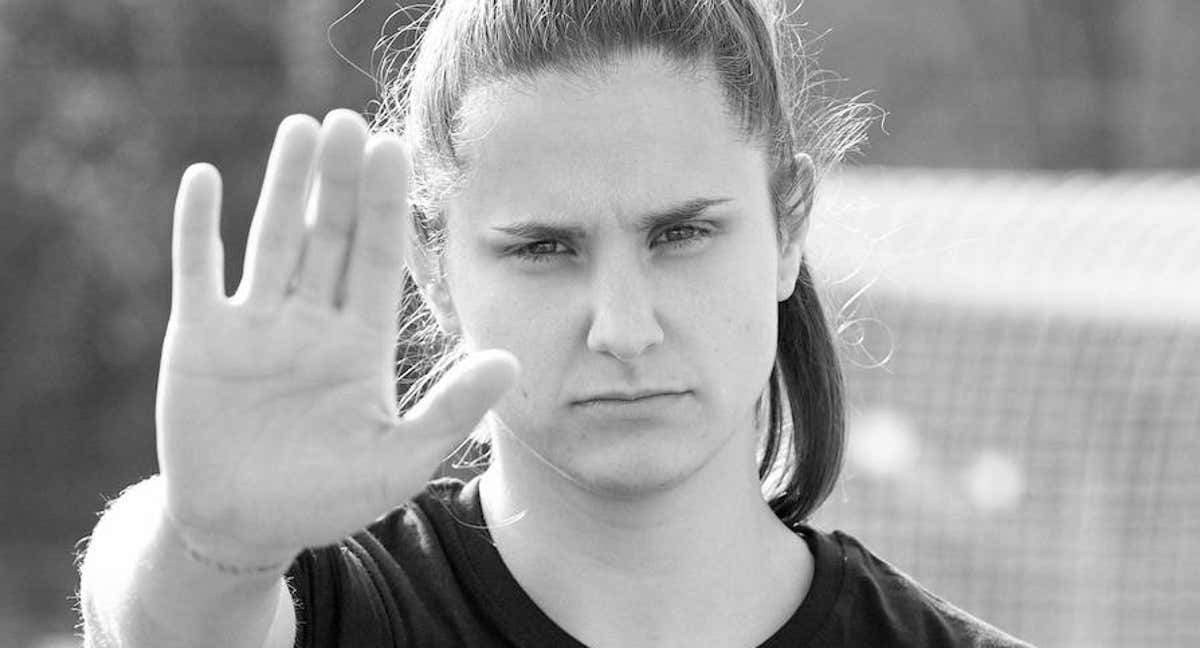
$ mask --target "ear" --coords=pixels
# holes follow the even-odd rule
[[[433,313],[440,329],[445,335],[454,336],[461,334],[461,329],[444,275],[441,271],[441,264],[434,254],[423,245],[417,233],[415,224],[418,215],[411,211],[404,221],[403,254],[404,261],[424,301]]]
[[[811,191],[810,198],[797,207],[798,226],[786,233],[786,238],[780,241],[780,250],[777,280],[777,301],[785,301],[793,294],[803,259],[804,251],[811,218]],[[798,174],[801,178],[800,191],[810,189],[815,177],[814,165],[810,156],[802,153],[797,156]]]

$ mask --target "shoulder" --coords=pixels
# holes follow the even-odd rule
[[[430,482],[420,494],[379,518],[359,532],[335,544],[307,549],[298,556],[287,575],[297,607],[299,645],[394,645],[399,638],[419,636],[431,642],[404,645],[441,645],[435,640],[448,637],[470,623],[470,605],[459,586],[452,546],[457,540],[448,534],[446,520],[462,519],[467,512],[456,509],[463,483],[457,480],[441,479]]]
[[[373,522],[352,538],[367,547],[377,547],[388,550],[387,555],[394,557],[412,554],[424,556],[431,553],[441,553],[444,544],[454,538],[449,536],[453,525],[462,524],[470,525],[474,516],[469,503],[464,501],[464,482],[454,478],[440,478],[427,483],[424,489],[414,497]]]
[[[854,537],[840,531],[827,532],[806,528],[804,533],[812,533],[827,552],[840,559],[840,585],[831,621],[823,631],[837,638],[837,645],[875,645],[932,647],[1031,648],[1029,644],[1015,638],[938,596],[898,569],[875,555]]]
[[[333,545],[311,548],[304,552],[311,558],[327,559],[371,569],[396,563],[404,564],[412,560],[417,566],[443,554],[445,538],[444,519],[460,519],[469,514],[459,508],[459,496],[464,485],[462,480],[443,478],[428,482],[423,491],[375,520],[358,532]]]

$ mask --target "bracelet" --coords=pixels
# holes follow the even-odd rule
[[[269,564],[248,566],[244,565],[237,565],[219,560],[203,553],[190,543],[174,521],[168,517],[166,524],[170,527],[169,531],[180,544],[189,558],[200,564],[222,573],[234,576],[251,576],[272,573],[280,573],[287,565],[283,561]]]
[[[280,562],[267,565],[251,566],[241,566],[223,562],[202,554],[185,542],[184,547],[187,554],[195,561],[222,573],[237,576],[260,575],[270,573],[277,573],[285,567],[284,563]]]

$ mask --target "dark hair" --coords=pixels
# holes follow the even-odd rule
[[[387,53],[380,78],[381,101],[374,128],[402,132],[412,152],[414,178],[412,196],[415,232],[435,260],[444,252],[443,202],[463,176],[465,162],[459,154],[460,113],[466,92],[485,83],[527,80],[544,71],[586,75],[610,62],[614,54],[644,50],[658,53],[681,69],[712,69],[743,135],[764,149],[770,169],[769,185],[779,237],[799,232],[807,225],[818,179],[863,141],[873,106],[855,101],[839,101],[817,92],[830,78],[813,68],[794,24],[776,1],[759,0],[441,0],[405,29],[419,34],[413,47]],[[833,339],[805,259],[793,295],[778,304],[777,353],[767,392],[768,419],[758,473],[767,497],[768,480],[778,484],[778,492],[768,500],[775,514],[788,526],[807,518],[829,494],[840,471],[844,441],[842,376]],[[400,409],[413,404],[462,353],[455,341],[443,339],[410,281],[406,287],[401,340],[403,357],[410,363],[400,380],[415,371],[419,377],[406,388]]]

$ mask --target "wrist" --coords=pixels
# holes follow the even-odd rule
[[[200,568],[230,577],[257,580],[256,576],[273,580],[284,574],[299,551],[256,549],[217,535],[196,530],[182,523],[164,505],[160,522],[160,532],[162,539],[173,545],[186,560]]]

